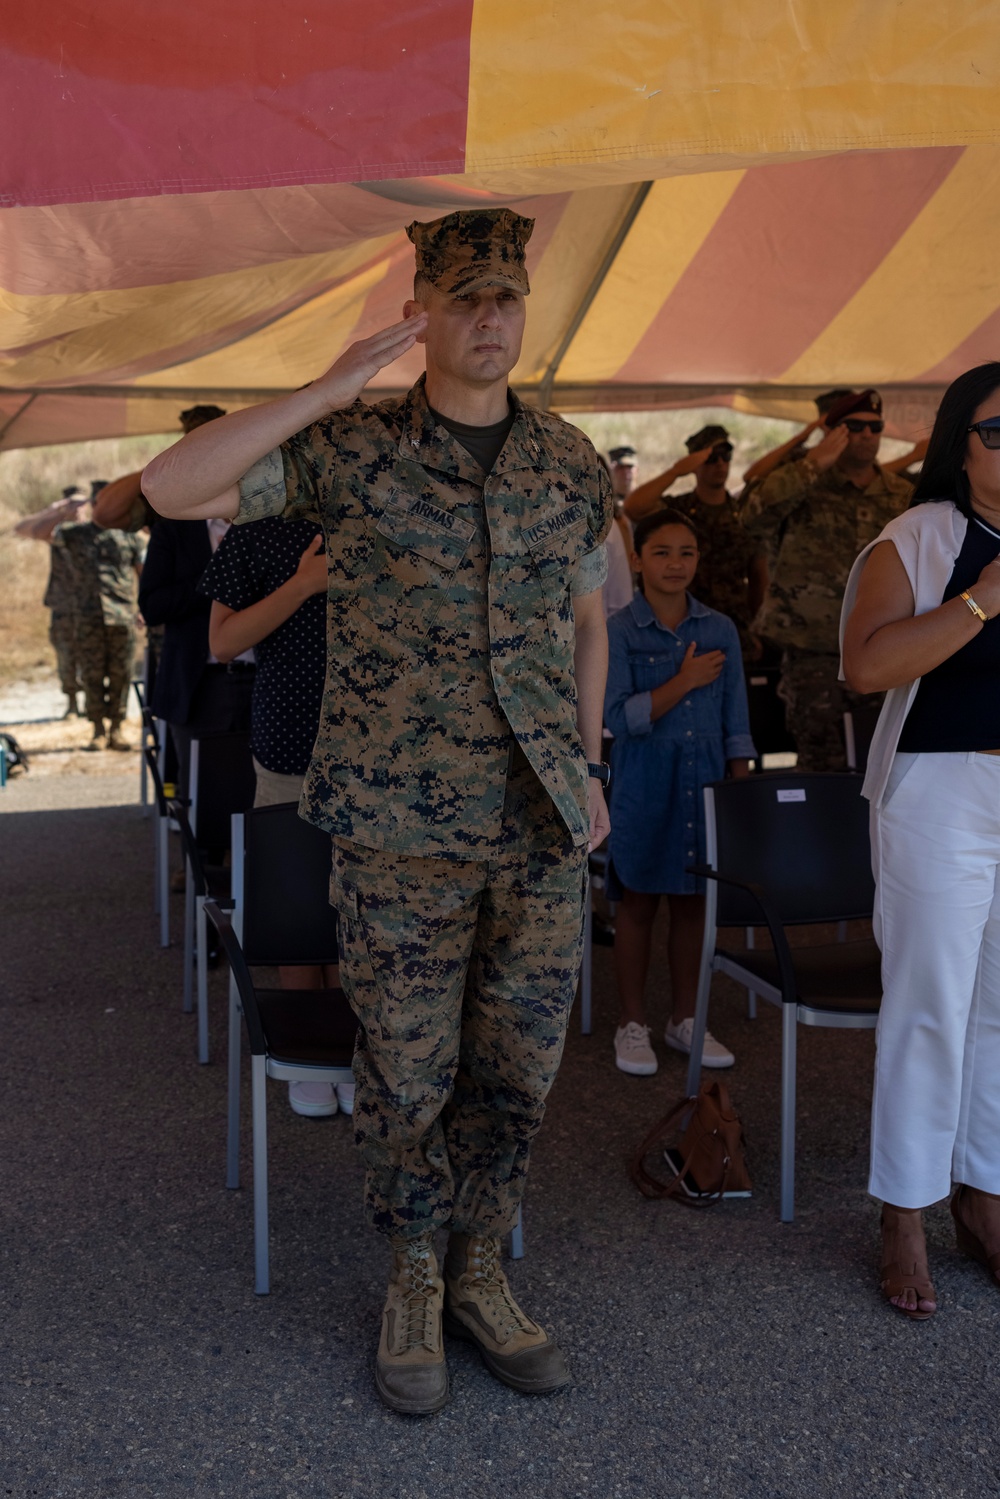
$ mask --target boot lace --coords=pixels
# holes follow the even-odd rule
[[[435,1324],[433,1305],[435,1286],[430,1261],[430,1250],[426,1244],[416,1240],[407,1244],[405,1263],[400,1272],[400,1281],[403,1288],[402,1301],[402,1340],[405,1348],[427,1347],[433,1349],[433,1331]]]
[[[490,1238],[477,1240],[474,1247],[470,1246],[469,1265],[479,1283],[480,1293],[496,1320],[499,1334],[504,1338],[513,1333],[520,1331],[528,1333],[534,1331],[533,1325],[517,1305],[499,1263],[500,1241]]]

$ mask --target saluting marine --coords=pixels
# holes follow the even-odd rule
[[[355,1064],[357,1137],[366,1165],[366,1200],[372,1223],[391,1239],[392,1265],[376,1368],[378,1394],[392,1408],[417,1414],[439,1409],[449,1394],[441,1326],[475,1343],[496,1377],[528,1394],[557,1389],[570,1377],[560,1350],[516,1302],[499,1263],[500,1237],[516,1223],[531,1147],[559,1061],[580,961],[588,847],[607,833],[600,748],[607,644],[601,597],[612,508],[611,485],[588,439],[562,419],[524,406],[507,388],[521,345],[528,280],[523,253],[533,222],[505,209],[454,213],[407,229],[416,249],[416,281],[401,323],[354,345],[317,381],[286,398],[211,422],[153,461],[142,483],[156,509],[177,517],[224,515],[243,522],[278,514],[319,519],[330,562],[327,683],[319,734],[303,795],[303,814],[334,835],[333,896],[341,917],[342,981],[361,1023]],[[367,406],[357,398],[367,380],[417,342],[426,350],[426,373],[404,397]],[[442,1283],[432,1241],[439,1227],[450,1233]]]
[[[103,746],[107,719],[107,748],[122,750],[131,748],[121,733],[135,652],[136,580],[141,571],[145,547],[141,537],[117,530],[105,530],[91,520],[63,524],[54,532],[53,555],[60,553],[67,559],[74,579],[76,650],[85,696],[85,711],[93,726],[93,737],[87,748],[95,751]]]

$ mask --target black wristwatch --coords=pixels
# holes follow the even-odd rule
[[[609,785],[611,777],[611,769],[609,765],[605,763],[594,763],[588,762],[587,767],[588,777],[599,781],[603,789],[607,789]]]

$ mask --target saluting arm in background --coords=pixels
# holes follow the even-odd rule
[[[752,492],[741,514],[744,526],[751,535],[766,541],[773,540],[785,519],[793,512],[820,475],[834,465],[847,446],[848,434],[847,428],[839,424],[802,458],[775,470]]]
[[[668,469],[658,476],[637,487],[624,501],[624,513],[634,522],[655,511],[668,502],[663,493],[679,478],[693,473],[711,456],[712,444],[693,453],[686,454]]]

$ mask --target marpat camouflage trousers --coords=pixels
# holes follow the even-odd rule
[[[581,959],[588,854],[565,837],[546,851],[510,851],[489,862],[401,856],[334,838],[333,888],[340,919],[341,980],[360,1023],[355,1060],[355,1131],[366,1166],[366,1204],[372,1224],[383,1233],[411,1238],[446,1225],[458,1232],[500,1236],[514,1225],[525,1183],[529,1154],[559,1064]]]
[[[838,676],[840,661],[838,655],[785,648],[782,659],[782,669],[778,692],[786,706],[786,726],[796,742],[799,769],[814,771],[843,771],[848,768],[845,744],[844,714],[849,711],[855,715],[857,732],[861,730],[861,719],[871,719],[881,706],[884,694],[859,694],[848,689]]]
[[[85,616],[77,620],[77,644],[79,668],[86,699],[85,715],[96,725],[106,718],[113,724],[119,724],[125,716],[135,650],[135,634],[130,624],[107,624],[98,617]]]
[[[56,655],[58,675],[63,692],[72,699],[81,687],[78,665],[77,634],[76,616],[52,610],[50,618],[49,638]]]

